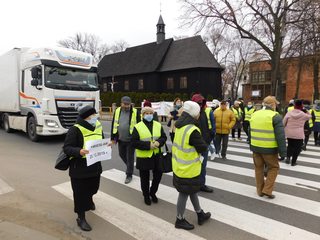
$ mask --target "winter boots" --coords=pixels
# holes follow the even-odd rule
[[[182,218],[183,219],[176,218],[175,227],[176,228],[188,230],[190,230],[194,229],[194,225],[189,223],[186,219]],[[207,220],[211,218],[211,214],[210,212],[206,212],[206,214],[202,209],[198,214],[197,212],[198,220],[198,224],[201,225],[207,221]]]
[[[198,219],[198,224],[201,225],[211,217],[211,213],[210,212],[204,213],[204,212],[202,209],[200,213],[197,213]]]
[[[189,223],[186,219],[182,218],[183,219],[176,218],[175,227],[176,228],[188,230],[190,230],[194,229],[194,225]]]

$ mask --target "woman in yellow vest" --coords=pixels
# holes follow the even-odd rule
[[[84,148],[85,142],[91,140],[104,139],[101,123],[97,120],[98,118],[96,111],[94,108],[88,105],[80,109],[77,122],[74,126],[70,128],[66,136],[63,148],[66,155],[71,157],[69,171],[73,193],[74,203],[74,212],[78,214],[77,223],[80,228],[85,231],[91,231],[91,227],[87,222],[85,216],[85,212],[91,210],[95,210],[95,205],[92,198],[94,194],[96,194],[99,188],[100,180],[100,175],[102,171],[101,163],[100,162],[87,166],[86,155],[90,152]]]
[[[142,121],[135,125],[132,134],[132,145],[135,149],[136,153],[136,168],[139,169],[140,177],[141,189],[144,197],[144,201],[146,205],[151,205],[151,201],[157,204],[158,200],[156,194],[160,181],[161,181],[162,173],[159,168],[159,157],[161,150],[161,148],[165,143],[167,139],[166,135],[162,126],[159,122],[154,120],[153,117],[154,110],[150,107],[144,107],[141,111],[142,117]],[[152,183],[150,188],[150,169],[153,173],[153,178]]]
[[[187,230],[193,229],[194,225],[189,223],[184,217],[184,214],[188,197],[190,198],[198,217],[198,224],[201,225],[211,217],[211,212],[206,213],[201,209],[197,193],[200,189],[201,185],[200,179],[201,167],[201,162],[200,158],[202,153],[206,152],[208,148],[208,144],[202,138],[198,125],[198,121],[200,114],[200,107],[196,102],[190,101],[186,101],[183,106],[183,111],[176,123],[176,131],[172,149],[173,184],[179,193],[179,196],[177,202],[177,216],[175,224],[175,227]]]

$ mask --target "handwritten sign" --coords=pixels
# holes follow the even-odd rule
[[[112,154],[111,146],[107,146],[110,141],[110,139],[103,139],[99,140],[95,140],[87,141],[85,145],[85,147],[89,152],[89,154],[86,154],[87,164],[87,166],[89,166],[95,163],[100,161],[111,160],[111,152]]]

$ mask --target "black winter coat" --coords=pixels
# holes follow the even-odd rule
[[[159,154],[155,155],[154,153],[151,158],[141,158],[137,157],[136,160],[136,168],[142,170],[148,170],[159,169]],[[142,141],[140,141],[140,137],[136,128],[133,129],[132,138],[132,145],[135,149],[146,150],[150,150],[150,142]],[[162,126],[161,127],[161,135],[159,139],[157,140],[160,144],[160,148],[164,145],[167,139],[167,137]],[[152,134],[153,122],[148,122],[144,120],[143,121],[144,123]]]
[[[72,178],[88,178],[100,176],[102,172],[102,167],[100,161],[92,165],[87,166],[87,160],[80,155],[80,151],[83,147],[84,142],[83,140],[83,136],[81,132],[78,127],[72,126],[69,130],[66,136],[63,148],[65,154],[69,156],[74,158],[70,160],[69,175]],[[90,124],[81,118],[79,117],[77,120],[77,124],[81,125],[81,126],[86,128],[91,131],[94,131],[95,128]]]
[[[200,175],[196,177],[192,178],[181,178],[177,176],[174,173],[173,180],[173,184],[176,188],[178,192],[180,192],[190,194],[197,192],[200,190]],[[194,146],[196,150],[199,154],[206,152],[208,148],[208,145],[204,140],[201,135],[198,131],[193,131],[190,137],[189,141],[189,145]],[[178,128],[178,129],[190,124],[195,125],[199,128],[198,121],[196,120],[187,113],[183,112],[175,124],[176,128]]]

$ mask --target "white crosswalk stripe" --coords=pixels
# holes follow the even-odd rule
[[[169,223],[159,218],[138,209],[103,192],[100,191],[95,195],[94,199],[97,209],[93,212],[102,218],[110,222],[119,228],[137,239],[142,239],[140,240],[149,239],[152,235],[152,239],[159,240],[165,239],[174,240],[178,239],[195,240],[200,240],[204,239],[191,233],[176,229]],[[68,182],[52,187],[56,190],[70,199],[72,199],[72,192],[70,182]]]
[[[0,178],[0,195],[8,193],[13,191],[15,190],[11,187],[4,181]]]
[[[319,239],[319,235],[273,220],[248,212],[233,207],[200,197],[199,198],[201,204],[204,209],[212,209],[213,213],[213,218],[217,220],[246,231],[261,237],[271,239]],[[160,198],[173,204],[176,204],[178,194],[176,190],[170,187],[164,185],[160,185],[158,195]],[[115,169],[103,172],[102,176],[106,178],[122,184],[123,175],[122,171],[114,170]],[[140,191],[140,183],[138,178],[134,176],[133,182],[127,186]],[[193,209],[192,205],[188,201],[187,208],[191,210]]]
[[[276,181],[280,186],[274,190],[275,200],[257,196],[255,184],[255,175],[252,154],[249,150],[249,145],[244,141],[229,141],[227,160],[217,158],[213,161],[208,160],[206,184],[217,190],[213,194],[205,195],[201,194],[199,198],[201,206],[204,210],[212,213],[211,221],[217,221],[239,231],[248,233],[266,239],[303,239],[320,240],[320,225],[320,157],[320,147],[307,146],[307,150],[298,157],[298,165],[293,167],[282,162],[280,164],[280,172]],[[144,209],[138,208],[128,201],[124,202],[115,197],[110,193],[99,192],[94,198],[97,207],[94,213],[137,239],[149,239],[151,235],[155,239],[204,239],[198,231],[197,233],[174,229],[174,223],[151,214]],[[165,219],[175,219],[175,209],[178,193],[172,185],[172,172],[165,175],[157,193],[159,200],[171,204],[173,212]],[[128,184],[123,183],[125,172],[115,169],[110,169],[102,173],[102,181],[111,182],[124,189],[129,188],[141,195],[140,178],[134,175],[132,182]],[[72,200],[72,191],[69,182],[53,186],[53,188],[68,198]],[[303,215],[303,221],[311,220],[314,226],[307,226],[303,223],[298,223],[288,217],[278,217],[287,215],[293,218],[298,218]],[[231,195],[249,203],[238,208],[232,200],[227,198]],[[193,211],[193,205],[188,200],[186,209]],[[224,200],[214,197],[220,194],[227,195]],[[269,209],[270,214],[264,212],[258,207]],[[162,205],[154,205],[155,209]],[[277,216],[271,217],[277,212]],[[238,239],[235,235],[233,239]]]

